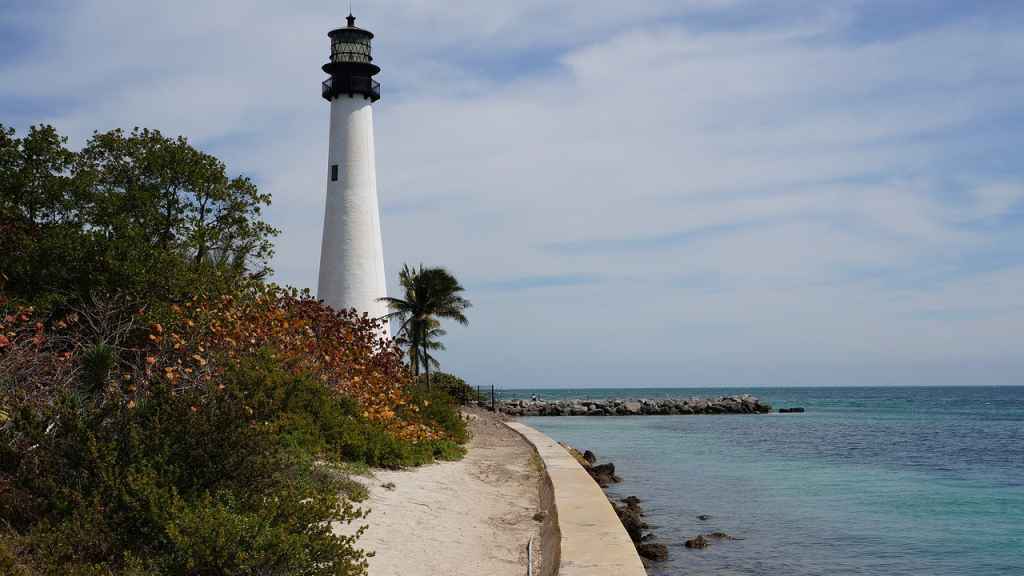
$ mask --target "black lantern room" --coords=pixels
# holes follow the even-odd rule
[[[327,34],[331,40],[331,50],[330,61],[321,68],[332,77],[322,83],[322,96],[330,101],[341,95],[355,96],[360,95],[375,103],[380,97],[380,84],[371,77],[380,72],[380,68],[372,63],[371,42],[374,36],[371,32],[355,26],[355,17],[350,14],[347,18],[347,26],[333,30]]]

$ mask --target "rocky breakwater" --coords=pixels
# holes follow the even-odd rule
[[[751,395],[740,395],[714,398],[662,399],[644,399],[634,400],[612,399],[582,400],[504,400],[497,403],[497,409],[510,416],[618,416],[641,415],[703,415],[726,414],[760,414],[772,412],[772,406]]]

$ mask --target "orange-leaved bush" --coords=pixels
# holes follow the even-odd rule
[[[145,310],[113,297],[99,300],[43,324],[30,309],[7,306],[0,320],[0,376],[8,381],[9,394],[52,396],[78,377],[83,357],[101,345],[111,347],[113,357],[108,370],[100,370],[93,388],[104,397],[121,397],[129,403],[155,385],[166,386],[177,392],[217,383],[224,371],[247,358],[267,353],[289,371],[314,377],[333,390],[356,401],[365,417],[399,438],[412,441],[438,439],[445,433],[428,419],[418,417],[421,407],[410,399],[411,376],[402,362],[401,352],[384,334],[382,321],[348,310],[336,311],[298,290],[254,283],[231,294],[212,297],[196,296],[186,302]]]
[[[401,353],[384,334],[382,321],[348,310],[337,311],[303,293],[274,286],[257,285],[237,295],[208,298],[197,297],[189,301],[171,306],[163,315],[162,321],[152,323],[148,331],[143,362],[146,377],[161,377],[180,389],[197,383],[214,381],[226,366],[266,351],[284,367],[294,372],[311,375],[338,392],[355,400],[368,420],[383,424],[389,432],[406,439],[425,439],[438,437],[439,432],[416,420],[400,416],[418,412],[418,406],[409,405],[411,378],[401,359]]]

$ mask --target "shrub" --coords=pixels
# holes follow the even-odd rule
[[[136,570],[166,574],[277,574],[344,575],[365,573],[364,554],[355,548],[356,537],[334,536],[331,522],[351,522],[362,513],[337,496],[344,487],[341,477],[316,464],[308,453],[285,446],[280,423],[260,421],[246,394],[224,388],[196,389],[174,393],[162,386],[140,401],[92,403],[80,394],[65,394],[51,409],[19,408],[0,432],[0,518],[22,536],[7,540],[17,544],[18,556],[38,574],[129,574]],[[263,391],[262,396],[280,398],[274,389],[288,386],[282,373],[243,366],[236,377],[247,392]],[[300,414],[309,404],[298,404],[293,411]],[[9,562],[0,547],[0,563]]]
[[[380,424],[387,432],[403,440],[417,441],[442,438],[444,431],[430,427],[429,420],[399,417],[416,411],[401,409],[409,403],[410,374],[401,361],[401,354],[383,335],[380,322],[351,311],[336,311],[302,293],[271,286],[252,284],[240,287],[236,296],[195,297],[181,304],[141,306],[126,297],[97,297],[88,305],[42,322],[32,309],[6,305],[0,293],[0,382],[7,381],[6,393],[33,397],[38,404],[51,404],[58,393],[81,385],[78,369],[84,361],[94,387],[99,386],[105,397],[142,398],[152,386],[171,386],[176,391],[211,388],[231,366],[269,351],[274,361],[295,374],[307,374],[324,386],[355,400],[364,418]]]
[[[470,385],[463,379],[450,373],[440,372],[434,372],[429,375],[429,387],[443,389],[454,399],[458,402],[463,403],[473,402],[486,399],[474,387]],[[421,374],[417,379],[417,384],[423,386],[427,385],[427,375]]]
[[[335,462],[356,462],[376,467],[395,468],[425,464],[437,458],[452,459],[461,455],[457,443],[465,440],[465,428],[458,413],[458,408],[443,392],[412,394],[408,405],[411,417],[422,421],[422,425],[441,432],[441,437],[421,440],[412,440],[395,435],[383,423],[369,420],[356,402],[334,389],[326,387],[308,374],[289,370],[282,366],[273,352],[267,350],[227,372],[219,379],[224,390],[239,396],[239,400],[252,414],[252,418],[281,440],[287,447],[301,450]]]
[[[21,563],[14,544],[15,538],[8,534],[0,533],[0,574],[7,576],[28,576],[27,570]]]
[[[403,411],[403,417],[411,419],[418,419],[423,425],[443,431],[445,438],[460,443],[467,441],[467,429],[460,411],[459,402],[444,388],[431,385],[429,388],[422,385],[409,388],[410,400],[408,404],[409,409]]]
[[[355,400],[366,418],[382,425],[389,432],[405,440],[439,438],[439,433],[418,421],[399,418],[399,409],[408,402],[409,373],[401,361],[401,353],[384,336],[381,322],[350,310],[336,311],[303,293],[274,286],[253,285],[230,297],[198,298],[169,309],[163,321],[153,323],[145,348],[147,376],[156,375],[181,388],[216,379],[227,364],[271,350],[274,360],[295,373],[309,374],[326,386]]]
[[[353,521],[362,514],[337,495],[365,498],[365,489],[325,462],[345,461],[394,468],[462,457],[466,431],[456,403],[442,389],[406,389],[398,413],[390,420],[372,420],[358,402],[268,348],[230,360],[210,355],[223,367],[212,380],[182,387],[157,375],[135,392],[117,393],[116,376],[125,364],[110,346],[73,344],[74,338],[48,338],[25,319],[22,339],[16,335],[0,353],[0,373],[13,352],[32,354],[79,376],[67,386],[51,392],[48,403],[7,386],[0,396],[10,418],[0,425],[0,520],[16,532],[0,541],[0,568],[27,574],[247,574],[256,573],[361,574],[365,557],[355,547],[355,538],[331,535],[329,523]],[[397,419],[412,427],[436,431],[428,438],[407,438],[388,428]],[[8,369],[7,374],[23,384],[37,373]]]

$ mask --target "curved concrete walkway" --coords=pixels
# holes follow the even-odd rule
[[[633,544],[603,491],[578,462],[561,446],[549,437],[520,422],[507,422],[508,426],[520,434],[535,447],[546,468],[557,525],[560,553],[552,554],[545,552],[543,576],[646,576],[646,572]],[[558,556],[557,569],[548,562]],[[552,537],[548,534],[544,534],[545,541]]]

